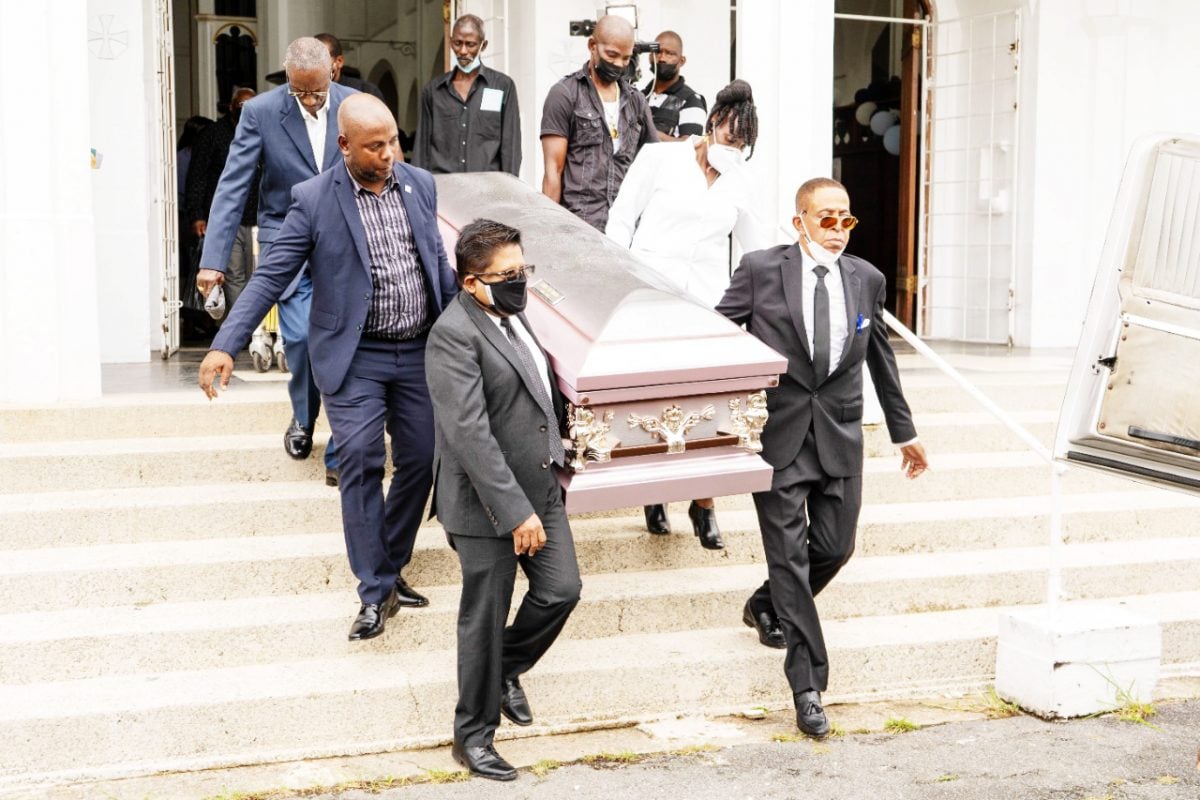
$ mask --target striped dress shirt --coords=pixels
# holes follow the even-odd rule
[[[373,291],[363,333],[367,337],[396,341],[414,338],[428,331],[428,294],[409,220],[404,206],[401,185],[390,175],[380,196],[358,183],[351,174],[356,203],[366,235]]]

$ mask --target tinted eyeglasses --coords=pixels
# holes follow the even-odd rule
[[[856,227],[859,222],[858,218],[851,215],[845,216],[825,216],[817,219],[818,225],[824,229],[832,229],[840,226],[844,230],[851,230]]]
[[[497,273],[471,273],[479,281],[488,285],[496,285],[502,283],[513,282],[523,280],[535,272],[535,265],[528,264],[521,267]]]

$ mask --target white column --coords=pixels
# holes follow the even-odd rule
[[[750,165],[756,169],[763,190],[760,210],[776,241],[785,242],[792,236],[790,220],[794,213],[794,192],[808,178],[831,175],[832,157],[833,56],[834,0],[810,0],[784,3],[773,0],[743,0],[737,4],[736,40],[737,77],[747,80],[753,88],[760,125],[755,154]]]
[[[0,2],[0,29],[10,33],[0,51],[0,73],[11,78],[0,82],[0,403],[32,404],[97,397],[100,393],[96,265],[93,249],[92,174],[89,165],[88,19],[83,1],[49,0],[45,2]],[[15,76],[37,76],[37,88]]]

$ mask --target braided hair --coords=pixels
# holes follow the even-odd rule
[[[752,157],[758,131],[758,120],[750,84],[744,80],[735,79],[718,93],[705,127],[706,134],[712,135],[713,129],[730,119],[731,134],[742,137],[751,150],[747,158]]]

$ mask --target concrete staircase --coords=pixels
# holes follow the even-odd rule
[[[288,412],[282,385],[243,384],[213,405],[196,391],[106,398],[94,405],[0,410],[0,790],[20,784],[388,750],[448,741],[455,697],[454,625],[459,579],[457,561],[434,522],[423,527],[407,578],[431,597],[430,609],[400,612],[380,639],[351,646],[344,638],[357,604],[343,548],[336,491],[323,486],[319,457],[292,463],[279,447]],[[917,482],[903,480],[885,430],[870,430],[858,554],[820,600],[833,661],[830,701],[981,688],[992,680],[997,608],[1043,601],[1048,517],[1048,469],[916,355],[902,355],[903,380],[934,468]],[[759,704],[778,709],[790,704],[779,651],[764,649],[740,621],[742,602],[765,575],[753,506],[744,495],[717,501],[728,549],[716,554],[698,547],[679,503],[672,508],[675,536],[646,535],[638,508],[573,519],[584,582],[584,597],[558,645],[525,681],[539,725],[527,730],[504,725],[501,736],[529,735],[681,713],[724,712]],[[1192,498],[1074,469],[1065,477],[1066,590],[1081,603],[1110,597],[1162,621],[1167,670],[1200,671],[1200,503]],[[1044,441],[1050,438],[1068,367],[1064,358],[958,355],[953,361]]]

